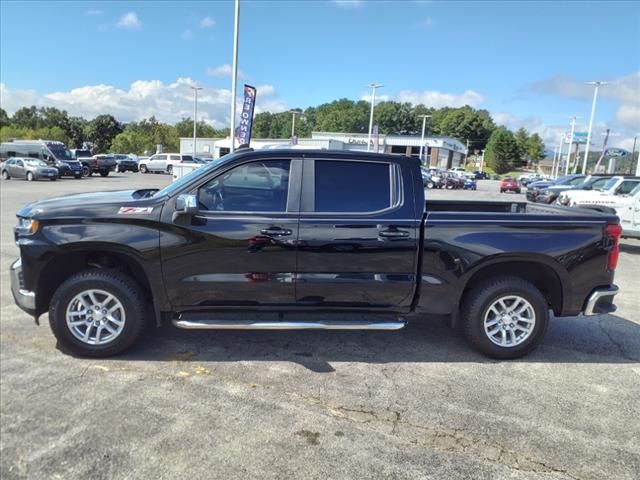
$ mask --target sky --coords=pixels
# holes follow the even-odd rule
[[[240,84],[249,83],[258,88],[257,111],[280,111],[311,106],[341,98],[369,99],[368,83],[382,83],[378,98],[424,104],[435,107],[468,105],[489,110],[497,122],[513,129],[523,127],[542,136],[550,150],[557,144],[561,133],[568,130],[570,115],[579,116],[577,130],[586,130],[594,88],[583,83],[595,80],[611,82],[600,90],[595,119],[594,144],[600,144],[605,128],[611,128],[610,144],[631,150],[634,135],[640,134],[640,2],[565,2],[539,1],[535,2],[335,1],[241,1],[239,55]],[[54,106],[88,118],[108,112],[125,122],[151,116],[172,123],[193,115],[193,84],[204,87],[199,96],[199,118],[218,128],[229,126],[234,5],[231,1],[48,2],[0,1],[0,105],[11,114],[23,105]]]

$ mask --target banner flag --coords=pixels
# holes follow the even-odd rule
[[[237,148],[248,147],[250,144],[252,127],[256,97],[257,92],[255,87],[245,84],[244,87],[244,98],[240,117],[240,122],[239,126],[236,130],[236,138],[238,139],[239,147]]]

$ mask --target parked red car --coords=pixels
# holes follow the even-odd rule
[[[508,176],[502,179],[500,185],[500,194],[508,191],[512,191],[518,194],[521,193],[521,189],[520,185],[516,179]]]

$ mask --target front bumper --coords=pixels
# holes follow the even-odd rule
[[[83,168],[79,167],[75,169],[69,166],[59,166],[55,168],[57,168],[59,172],[59,176],[73,176],[82,175],[82,169]]]
[[[11,289],[14,300],[18,307],[31,315],[35,316],[36,310],[36,305],[35,292],[30,291],[23,288],[24,287],[22,277],[22,265],[21,258],[18,258],[10,267],[10,273]]]
[[[615,295],[619,292],[619,288],[615,284],[608,287],[603,287],[595,289],[585,301],[585,306],[582,313],[586,316],[598,315],[616,312],[617,307],[613,302]]]

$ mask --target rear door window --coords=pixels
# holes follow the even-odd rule
[[[391,206],[391,164],[381,162],[348,161],[315,160],[314,189],[314,211],[320,213],[357,213],[374,212],[386,209]]]
[[[623,181],[616,191],[616,194],[621,195],[629,194],[638,184],[640,181],[636,180],[626,180],[628,181]]]

